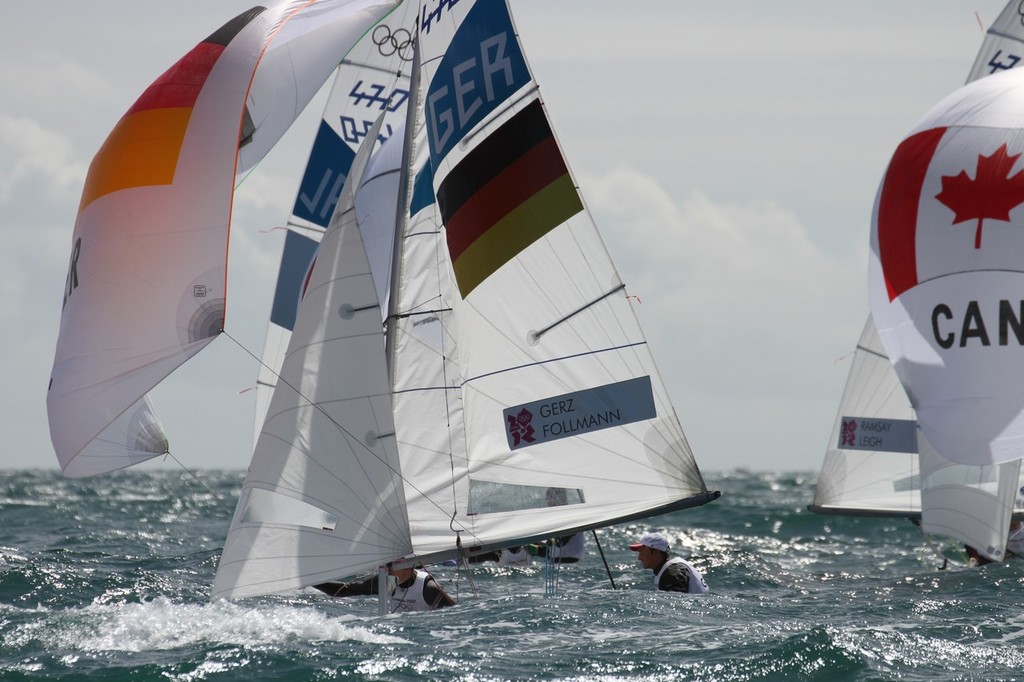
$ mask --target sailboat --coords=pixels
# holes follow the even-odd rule
[[[416,35],[402,129],[379,116],[355,156],[308,274],[294,287],[302,294],[283,358],[214,581],[211,598],[239,598],[275,593],[394,567],[427,564],[703,505],[720,496],[705,484],[624,288],[566,163],[504,0],[416,4],[411,29]],[[564,491],[567,504],[548,507],[547,491]]]
[[[376,121],[344,119],[337,139],[362,141],[358,154],[333,154],[331,135],[318,136],[313,150],[329,149],[312,194],[299,194],[310,217],[333,216],[324,246],[312,248],[295,293],[303,301],[280,373],[260,436],[214,587],[214,596],[262,594],[347,575],[390,562],[438,559],[705,504],[719,496],[706,488],[620,281],[564,162],[504,3],[486,2],[429,8],[410,3],[388,23],[379,23],[399,3],[380,0],[291,0],[244,13],[208,37],[152,85],[117,125],[91,166],[76,224],[54,367],[47,399],[54,448],[66,476],[97,476],[170,451],[147,392],[224,331],[228,233],[232,190],[279,138],[343,58],[342,71],[395,73],[397,81],[360,80],[347,94],[384,111]],[[429,62],[409,62],[415,32],[433,52]],[[566,505],[549,509],[543,500],[552,487],[565,493]],[[515,206],[493,202],[495,189]],[[490,189],[472,184],[489,176]]]
[[[906,517],[920,521],[924,533],[953,538],[976,550],[984,558],[995,562],[1005,558],[1006,539],[1011,516],[1024,517],[1024,498],[1019,459],[979,466],[951,461],[938,452],[920,430],[917,415],[878,334],[873,318],[869,316],[858,342],[810,510],[820,513]],[[1016,67],[1024,53],[1024,24],[1019,2],[1010,2],[989,28],[966,82],[970,83],[988,75]]]

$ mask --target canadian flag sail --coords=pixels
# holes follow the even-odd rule
[[[941,455],[959,463],[979,465],[1020,459],[1024,451],[1024,382],[1018,381],[1024,366],[1024,215],[1019,158],[1024,147],[1024,70],[1014,70],[981,79],[959,90],[935,107],[897,148],[879,190],[873,218],[869,278],[870,306],[883,343],[916,410],[923,433]]]
[[[955,538],[992,560],[1002,559],[1010,513],[1024,514],[1024,501],[1018,499],[1020,460],[977,466],[952,462],[935,450],[919,426],[916,412],[880,338],[873,317],[868,317],[856,349],[810,509],[819,513],[921,517],[921,528],[927,533]],[[968,77],[969,82],[1018,67],[1024,54],[1024,24],[1019,1],[1009,2],[987,32]],[[937,199],[949,208],[958,229],[974,230],[975,245],[984,248],[984,237],[991,220],[969,218],[973,200],[959,195],[980,177],[967,170],[946,179]],[[897,249],[888,254],[893,262],[893,289],[914,285],[919,274],[915,261]],[[902,216],[898,204],[888,204],[888,220],[899,221]],[[912,174],[903,178],[907,183],[921,180]]]

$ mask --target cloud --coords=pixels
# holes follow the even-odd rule
[[[849,332],[862,324],[864,267],[860,255],[839,257],[816,245],[794,214],[770,202],[743,205],[716,202],[698,190],[676,200],[651,177],[628,167],[581,179],[586,198],[631,294],[638,297],[636,308],[687,433],[698,433],[720,466],[750,461],[750,439],[761,433],[772,433],[798,415],[806,430],[787,434],[807,462],[819,449],[830,431],[846,367],[835,365],[835,358],[857,341]],[[745,414],[742,426],[732,419]],[[766,466],[783,466],[782,462],[764,462]],[[785,457],[784,451],[769,456]]]
[[[0,204],[11,203],[13,191],[40,190],[40,198],[51,202],[68,200],[80,192],[85,173],[85,165],[76,162],[70,140],[63,135],[46,130],[33,119],[0,115],[0,154],[10,161],[0,169]]]

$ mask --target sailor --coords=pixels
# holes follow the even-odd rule
[[[654,583],[657,590],[696,593],[705,593],[710,590],[701,573],[690,563],[679,557],[669,557],[669,543],[666,537],[660,533],[647,533],[636,543],[628,545],[631,550],[638,552],[638,557],[642,565],[654,572]]]
[[[529,553],[536,556],[549,557],[554,562],[563,564],[579,562],[584,553],[584,533],[575,534],[557,537],[547,542],[527,546],[526,548]]]
[[[1017,519],[1011,519],[1007,543],[1007,557],[1012,556],[1024,557],[1024,522]]]
[[[389,575],[394,576],[397,582],[390,590],[389,613],[411,611],[426,611],[454,605],[454,601],[450,597],[427,571],[410,567],[398,569],[389,566]],[[313,585],[313,587],[333,597],[361,596],[378,594],[377,576],[373,576],[365,580],[348,583],[330,582]]]
[[[497,561],[500,565],[513,566],[528,566],[530,563],[531,555],[528,551],[526,546],[514,546],[508,548],[502,549],[498,555]]]
[[[527,550],[531,555],[547,557],[552,561],[561,564],[576,563],[584,556],[584,536],[582,532],[550,539],[546,542],[527,546]],[[549,487],[544,494],[547,507],[563,506],[569,503],[567,489],[559,487]]]
[[[469,559],[470,563],[489,561],[495,561],[505,565],[529,565],[531,556],[547,557],[552,563],[567,564],[580,562],[585,552],[585,537],[583,532],[551,538],[543,542],[512,547],[496,552],[490,552],[473,556]],[[565,488],[550,487],[545,491],[545,498],[547,507],[568,505],[568,494]]]

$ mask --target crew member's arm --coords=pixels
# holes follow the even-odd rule
[[[434,608],[441,608],[455,605],[454,601],[440,586],[432,576],[425,581],[423,589],[423,598]]]

